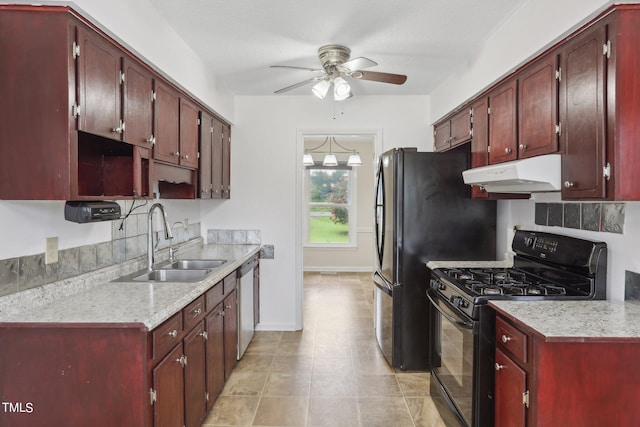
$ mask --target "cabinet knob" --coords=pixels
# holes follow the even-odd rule
[[[506,154],[510,154],[512,151],[512,149],[508,147],[506,149],[505,147],[505,152]]]
[[[525,144],[520,144],[519,147],[520,150],[524,151],[527,147],[527,145]]]
[[[199,336],[203,337],[204,340],[208,340],[208,335],[207,331],[204,331],[200,333]]]
[[[570,188],[574,187],[574,183],[569,181],[565,181],[564,183],[564,187],[566,188]]]
[[[196,308],[198,309],[193,310],[193,312],[196,316],[201,314],[202,310],[200,308]]]
[[[151,134],[150,138],[146,139],[145,142],[149,143],[153,145],[154,145],[156,141],[154,136],[152,135]]]
[[[187,364],[187,357],[185,355],[181,355],[180,358],[176,359],[176,362],[180,363],[182,367],[186,366]]]
[[[184,155],[183,158],[184,160],[188,160],[189,158],[188,154],[186,155]]]
[[[170,332],[168,332],[168,335],[174,338],[177,337],[177,329],[176,331],[175,329]]]
[[[174,157],[178,158],[180,154],[179,151],[175,151],[177,152],[173,153]]]
[[[507,342],[511,341],[511,337],[505,336],[507,335],[502,335],[501,339],[503,343],[507,343]]]
[[[231,310],[230,309],[232,308],[230,304],[226,304],[228,305],[225,305],[225,309]]]
[[[500,364],[496,362],[495,365],[495,370],[498,371],[504,368],[504,365],[500,365]]]
[[[218,315],[220,316],[224,316],[225,314],[226,313],[222,310],[220,311],[219,311]]]

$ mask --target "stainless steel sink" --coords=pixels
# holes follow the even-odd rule
[[[206,278],[211,273],[211,269],[160,269],[147,272],[133,278],[132,281],[180,282],[198,282]]]
[[[160,269],[165,270],[179,270],[210,269],[214,269],[219,267],[227,263],[227,260],[217,259],[183,259],[181,260],[177,260],[170,264],[160,267]]]

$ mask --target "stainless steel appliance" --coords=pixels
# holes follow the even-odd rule
[[[238,334],[237,359],[240,360],[243,356],[251,341],[254,335],[254,273],[255,262],[253,259],[243,264],[238,271],[237,280],[237,300],[238,310],[237,314],[238,320]]]
[[[377,267],[373,276],[374,288],[375,331],[379,346],[391,366],[405,370],[429,370],[429,339],[427,335],[429,318],[429,306],[424,296],[428,286],[427,260],[495,259],[495,232],[496,210],[495,201],[471,200],[469,187],[463,183],[461,172],[469,167],[469,145],[443,153],[418,152],[415,148],[400,148],[387,151],[380,157],[377,175],[375,219]]]
[[[565,300],[570,299],[606,299],[607,248],[605,243],[540,232],[517,230],[511,244],[515,255],[512,268],[492,267],[490,263],[450,263],[450,268],[433,268],[427,297],[434,310],[432,314],[431,393],[448,425],[479,426],[494,426],[494,401],[495,312],[486,303],[492,299],[538,300],[543,299]]]

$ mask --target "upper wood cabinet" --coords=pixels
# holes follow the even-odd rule
[[[475,168],[488,165],[488,139],[489,135],[488,128],[488,97],[481,97],[476,100],[472,106],[472,116],[473,136],[471,142],[471,167]],[[477,185],[471,186],[471,194],[472,198],[488,198],[488,192]]]
[[[143,67],[136,61],[127,56],[123,57],[123,73],[124,77],[123,86],[123,139],[128,143],[150,147],[154,141],[153,103],[153,89],[154,79],[152,74]]]
[[[516,79],[510,79],[488,93],[489,103],[489,164],[498,163],[517,159],[517,122],[516,105],[517,83]]]
[[[553,153],[558,151],[558,134],[560,130],[558,119],[558,81],[560,74],[557,54],[553,53],[528,66],[517,76],[518,86],[518,133],[517,158],[525,158],[545,154]]]
[[[199,173],[200,191],[199,189],[200,198],[207,199],[212,198],[217,199],[226,198],[230,198],[230,178],[229,174],[230,158],[230,126],[206,112],[201,112],[200,140]]]
[[[606,179],[603,173],[605,162],[606,117],[605,113],[606,57],[603,53],[603,47],[606,43],[606,26],[600,26],[572,40],[564,47],[562,55],[561,106],[562,139],[564,150],[562,161],[563,198],[569,199],[580,198],[602,198],[606,196]]]
[[[434,151],[443,151],[458,145],[469,141],[472,135],[471,126],[471,108],[463,108],[447,119],[434,125]]]
[[[198,168],[198,151],[200,115],[199,109],[194,103],[183,97],[180,101],[180,148],[179,165],[187,167]]]
[[[180,96],[178,92],[166,83],[156,79],[155,86],[155,127],[156,131],[155,136],[154,159],[171,163],[177,164],[179,161],[180,150],[179,146],[180,130]]]

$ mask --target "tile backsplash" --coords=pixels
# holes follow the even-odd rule
[[[148,207],[138,201],[119,201],[123,217],[129,212],[129,216],[111,222],[112,226],[111,241],[60,250],[57,263],[45,265],[44,253],[0,260],[0,297],[78,275],[133,259],[145,255],[147,250],[147,231]],[[200,237],[200,223],[189,224],[186,229],[180,221],[171,225],[174,237],[172,244],[182,243]],[[164,238],[163,233],[158,233],[159,237],[157,248],[165,248],[169,246],[169,242]]]
[[[535,203],[535,224],[540,225],[579,229],[593,231],[623,234],[625,218],[625,203],[583,203],[571,202],[569,203]]]

